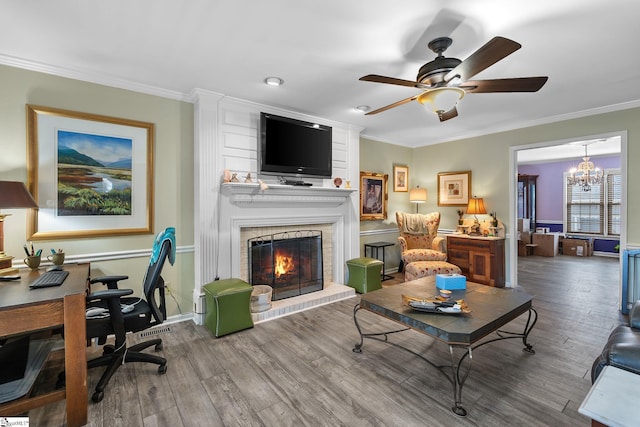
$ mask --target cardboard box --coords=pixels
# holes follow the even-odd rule
[[[518,219],[517,220],[517,231],[524,232],[531,232],[530,219],[526,218],[520,218]]]
[[[565,238],[563,241],[563,253],[564,255],[585,257],[593,255],[593,239],[585,239]]]
[[[456,274],[436,274],[436,287],[440,289],[451,290],[466,289],[466,278],[464,275]]]
[[[532,234],[529,232],[519,232],[518,235],[518,240],[520,240],[524,242],[526,244],[532,243]]]
[[[532,236],[532,243],[537,245],[533,250],[534,255],[550,257],[555,257],[558,253],[559,233],[534,233]]]
[[[524,241],[522,240],[518,240],[518,256],[526,256],[528,255],[526,245]]]

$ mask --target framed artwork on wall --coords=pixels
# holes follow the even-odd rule
[[[150,123],[31,105],[27,105],[27,157],[28,188],[40,207],[30,214],[27,232],[30,240],[55,239],[153,233],[153,155],[154,125]]]
[[[462,171],[460,172],[450,172],[438,173],[437,177],[438,193],[438,206],[467,206],[471,192],[471,171]]]
[[[387,218],[387,198],[388,200],[387,185],[388,175],[368,172],[360,172],[360,220],[383,220]]]
[[[394,165],[393,170],[394,187],[393,192],[408,192],[408,166],[404,166]]]

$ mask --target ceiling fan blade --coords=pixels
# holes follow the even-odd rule
[[[391,84],[404,86],[411,87],[416,87],[419,83],[415,81],[411,81],[378,75],[371,74],[362,77],[358,80],[373,82]]]
[[[366,113],[365,115],[371,115],[379,113],[390,109],[407,103],[417,99],[418,95],[407,98],[388,105],[372,111]]]
[[[467,81],[457,87],[465,90],[468,93],[485,93],[508,92],[537,92],[547,81],[549,77],[543,76],[539,77],[512,78],[500,79]]]
[[[512,40],[499,36],[494,38],[477,50],[452,70],[445,76],[444,80],[448,82],[458,76],[463,82],[519,49],[522,45]]]
[[[450,119],[454,118],[458,116],[457,108],[454,106],[453,108],[446,112],[442,113],[438,115],[440,122],[443,122]]]

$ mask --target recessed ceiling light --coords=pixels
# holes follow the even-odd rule
[[[365,113],[369,111],[371,108],[370,106],[366,105],[360,105],[353,108],[356,109],[354,110]]]
[[[284,82],[284,80],[278,77],[267,77],[264,81],[267,85],[274,86],[279,86],[283,84]]]

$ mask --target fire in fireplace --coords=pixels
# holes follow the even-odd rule
[[[299,230],[292,232],[286,232],[256,237],[248,240],[249,260],[249,277],[252,285],[270,285],[273,289],[272,300],[278,300],[323,290],[322,232],[317,230]]]

